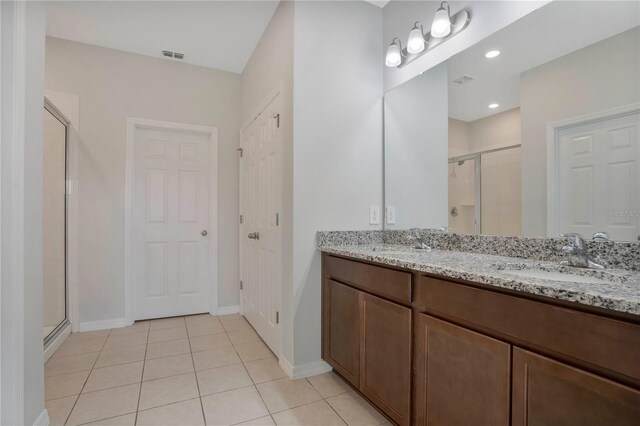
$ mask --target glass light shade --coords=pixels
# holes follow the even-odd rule
[[[425,48],[425,41],[423,36],[422,31],[417,25],[410,32],[407,44],[407,51],[412,54],[416,54],[422,52]]]
[[[450,34],[451,30],[451,23],[449,13],[449,11],[442,6],[437,10],[432,23],[431,32],[432,37],[440,38],[445,37]]]
[[[393,42],[388,48],[386,56],[386,60],[385,62],[387,66],[392,67],[396,67],[401,64],[402,60],[401,55],[401,49],[397,43]]]

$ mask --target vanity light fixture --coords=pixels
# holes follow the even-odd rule
[[[500,55],[501,52],[498,50],[489,50],[485,55],[486,58],[491,59],[492,59]]]
[[[429,33],[424,34],[423,26],[421,22],[415,22],[414,26],[409,34],[406,49],[403,49],[399,38],[394,38],[387,51],[385,62],[387,66],[401,68],[460,32],[466,28],[471,20],[470,13],[466,10],[462,10],[451,16],[448,2],[442,2],[435,15]]]
[[[494,109],[499,107],[499,104],[497,103],[491,103],[493,104],[489,104],[488,106],[490,109]]]

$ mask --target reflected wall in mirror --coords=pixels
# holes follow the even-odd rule
[[[66,286],[66,187],[67,121],[49,102],[45,101],[43,132],[43,261],[43,337],[45,344],[50,341],[67,321]]]
[[[385,223],[385,228],[446,227],[455,232],[498,235],[557,236],[561,233],[576,232],[588,238],[597,232],[607,232],[613,241],[635,241],[640,240],[640,153],[638,137],[640,126],[640,4],[636,2],[552,2],[453,57],[444,63],[385,94],[385,206],[395,212],[396,223]],[[440,93],[420,85],[445,69],[447,100],[439,99]],[[400,119],[396,112],[416,105],[422,109]],[[445,175],[436,161],[443,161],[442,152],[448,157]],[[448,109],[447,117],[442,117],[443,108]]]

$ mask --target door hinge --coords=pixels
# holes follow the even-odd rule
[[[243,216],[241,213],[239,216],[239,223],[242,224],[243,224]]]
[[[276,311],[276,324],[279,324],[279,311]]]
[[[240,281],[240,290],[244,289],[243,288],[243,281]]]
[[[276,213],[276,226],[279,226],[279,213]]]
[[[279,128],[280,126],[280,115],[281,114],[277,113],[275,114],[274,114],[273,118],[276,119],[276,127]]]
[[[243,158],[243,148],[238,148],[237,151],[239,151],[240,155],[240,158]]]

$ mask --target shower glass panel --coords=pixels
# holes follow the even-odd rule
[[[481,154],[481,233],[485,234],[506,236],[513,235],[521,235],[521,147]]]
[[[449,182],[448,194],[449,204],[449,228],[452,232],[463,233],[477,233],[477,213],[478,208],[477,201],[476,174],[476,158],[465,159],[459,161],[453,160],[448,164]]]
[[[57,334],[67,323],[66,266],[66,182],[67,120],[45,99],[43,134],[43,337],[45,345],[54,338]]]

